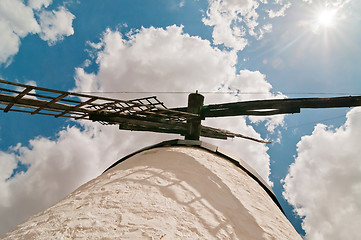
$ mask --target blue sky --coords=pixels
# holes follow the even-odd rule
[[[38,86],[63,90],[103,92],[112,91],[148,92],[157,91],[167,92],[157,95],[169,106],[186,106],[187,92],[241,91],[240,95],[228,94],[205,94],[206,102],[211,103],[268,98],[323,97],[346,95],[361,95],[361,69],[358,65],[361,61],[361,32],[360,2],[355,0],[295,1],[213,0],[143,1],[139,0],[125,1],[106,0],[102,1],[0,0],[0,28],[4,34],[0,38],[0,77],[5,80],[23,83],[34,83]],[[311,239],[352,239],[357,233],[357,226],[361,218],[360,166],[360,151],[355,143],[358,138],[357,127],[361,122],[359,109],[343,109],[304,110],[299,114],[266,118],[240,118],[209,120],[209,124],[245,134],[270,139],[273,143],[266,146],[242,140],[211,141],[238,154],[270,182],[289,219],[299,233]],[[53,204],[81,184],[98,175],[113,162],[126,154],[159,141],[179,137],[159,134],[129,133],[93,124],[15,113],[1,113],[0,118],[0,158],[3,169],[0,173],[4,194],[0,211],[3,227],[0,233],[4,233],[29,216]],[[114,94],[110,97],[134,99],[140,94]],[[13,174],[25,169],[25,164],[29,168],[22,173]],[[38,200],[41,195],[47,195],[46,199]],[[181,91],[185,94],[170,93]],[[85,157],[93,159],[85,162]],[[350,206],[344,211],[343,206]]]

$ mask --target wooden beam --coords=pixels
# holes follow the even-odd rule
[[[297,113],[303,108],[331,108],[350,107],[361,106],[361,96],[351,96],[347,97],[323,98],[305,98],[265,100],[251,101],[231,103],[208,105],[203,107],[202,112],[203,117],[222,117],[227,116],[250,115],[272,115],[276,114]]]

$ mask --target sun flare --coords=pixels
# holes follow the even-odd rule
[[[335,9],[324,9],[326,10],[321,11],[318,16],[318,24],[319,26],[328,27],[332,27],[335,23],[336,14],[337,10]]]

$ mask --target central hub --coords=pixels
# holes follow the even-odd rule
[[[185,137],[186,140],[199,140],[201,132],[201,118],[200,114],[203,106],[204,100],[204,96],[200,94],[198,94],[198,90],[196,93],[191,93],[188,97],[188,103],[187,112],[200,115],[198,116],[200,117],[196,118],[187,120],[187,133]]]

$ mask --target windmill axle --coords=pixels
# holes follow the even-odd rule
[[[185,138],[187,140],[199,140],[199,139],[201,132],[201,117],[193,119],[191,119],[187,120],[187,132]],[[203,105],[204,101],[204,96],[195,92],[197,93],[191,93],[188,97],[188,103],[187,112],[190,113],[198,114],[200,115]]]

